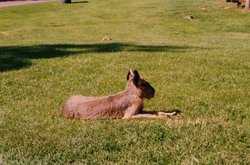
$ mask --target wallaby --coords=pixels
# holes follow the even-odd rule
[[[61,112],[62,116],[68,118],[85,119],[83,120],[90,119],[105,119],[110,118],[112,119],[116,118],[120,119],[141,118],[166,118],[167,116],[176,114],[176,112],[166,113],[168,112],[164,112],[150,111],[152,112],[143,111],[143,99],[149,99],[153,98],[155,93],[155,89],[145,80],[140,78],[140,76],[137,70],[129,70],[127,76],[127,82],[125,90],[114,95],[99,97],[74,96],[71,97],[65,102]]]

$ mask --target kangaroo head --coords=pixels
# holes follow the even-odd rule
[[[151,86],[149,82],[143,79],[141,79],[139,74],[137,70],[129,70],[127,76],[127,88],[137,95],[142,98],[146,98],[148,99],[153,98],[155,93],[155,89]]]

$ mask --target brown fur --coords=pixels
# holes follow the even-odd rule
[[[118,118],[123,118],[123,119],[144,117],[149,118],[153,118],[162,117],[168,115],[167,113],[161,112],[161,114],[155,113],[156,114],[150,113],[146,113],[142,111],[143,107],[143,99],[147,98],[148,99],[154,97],[155,90],[148,82],[140,78],[139,73],[135,70],[129,70],[127,77],[127,82],[125,90],[114,95],[99,97],[74,96],[71,97],[65,102],[61,112],[62,116],[67,118],[86,119],[95,119]]]

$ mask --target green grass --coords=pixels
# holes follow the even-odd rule
[[[73,3],[65,6],[59,2],[53,2],[0,9],[0,143],[0,164],[156,164],[250,164],[250,21],[250,14],[218,0],[196,0],[182,1],[160,0],[129,0],[125,1],[117,0],[91,0],[84,3]],[[154,99],[145,102],[145,110],[161,110],[178,109],[182,111],[181,115],[173,116],[168,121],[143,119],[137,120],[106,120],[88,121],[70,120],[60,117],[60,109],[63,103],[69,96],[78,94],[99,96],[111,94],[123,90],[126,82],[126,73],[129,68],[137,69],[156,89],[156,95]],[[106,35],[112,36],[112,41],[104,41],[100,40]],[[191,20],[183,19],[187,15],[191,15],[195,18]],[[231,6],[230,10],[225,10],[224,6]]]

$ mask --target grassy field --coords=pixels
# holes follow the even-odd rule
[[[20,6],[0,9],[0,164],[156,164],[250,164],[250,20],[250,13],[245,13],[222,0],[190,0],[186,1],[158,0],[105,0],[73,1],[72,5],[64,5],[57,1],[41,4]],[[63,103],[69,96],[78,94],[97,96],[111,94],[123,90],[126,82],[126,75],[129,68],[137,69],[142,77],[149,81],[156,90],[156,97],[145,102],[145,110],[164,110],[179,109],[182,113],[167,120],[148,119],[132,120],[106,120],[88,121],[70,120],[60,117],[60,110]],[[104,35],[112,36],[112,41],[101,41]],[[183,18],[188,15],[192,15],[195,19],[189,20]],[[226,6],[232,7],[225,11]]]

